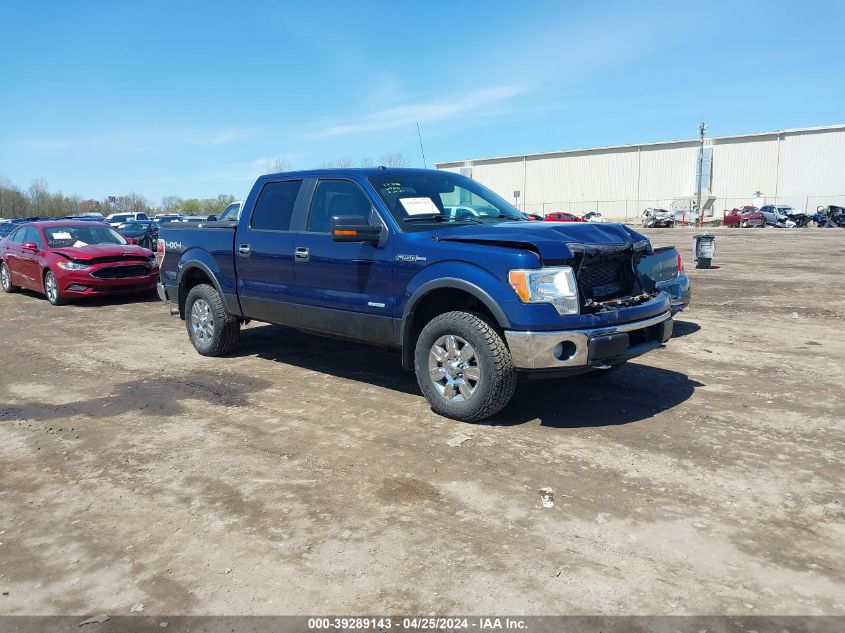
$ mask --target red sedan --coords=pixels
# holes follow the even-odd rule
[[[757,211],[756,207],[744,207],[741,209],[734,209],[724,214],[723,219],[723,225],[729,227],[765,227],[765,216],[761,213]]]
[[[545,216],[544,220],[548,221],[557,222],[585,222],[584,218],[571,213],[563,212],[551,212]]]
[[[154,290],[160,271],[151,250],[129,244],[126,239],[107,225],[83,221],[44,221],[22,224],[0,242],[0,281],[5,292],[10,293],[21,287],[44,293],[51,304],[59,305],[69,298],[103,295],[125,292],[142,292]]]

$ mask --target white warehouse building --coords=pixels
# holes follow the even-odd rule
[[[743,205],[784,204],[812,213],[820,206],[831,204],[845,205],[845,124],[710,138],[705,138],[703,156],[699,161],[701,144],[698,139],[549,152],[436,163],[437,168],[462,173],[484,184],[525,211],[542,215],[552,211],[583,213],[597,211],[607,218],[631,220],[638,217],[647,206],[675,210],[692,208],[696,200],[699,162],[702,166],[702,206],[706,215],[720,217],[724,211]]]

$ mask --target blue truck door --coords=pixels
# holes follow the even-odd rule
[[[283,324],[292,324],[297,320],[294,301],[293,240],[290,225],[294,210],[301,195],[304,181],[300,180],[267,181],[258,194],[249,217],[243,218],[236,232],[234,248],[238,280],[238,292],[243,314],[254,319]]]
[[[366,193],[354,181],[322,179],[317,182],[302,230],[293,233],[294,275],[303,327],[385,344],[393,342],[393,303],[392,282],[393,248],[388,230]],[[354,215],[367,217],[372,224],[381,224],[383,233],[380,244],[335,242],[331,235],[331,216]]]

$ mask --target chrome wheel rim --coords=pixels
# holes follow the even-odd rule
[[[56,280],[54,276],[49,272],[45,278],[46,293],[48,298],[51,302],[56,302],[58,295],[58,290]]]
[[[0,281],[4,289],[7,290],[10,286],[10,279],[9,272],[7,267],[4,263],[0,269]]]
[[[202,299],[197,299],[192,306],[190,318],[192,331],[197,341],[207,342],[212,339],[214,332],[214,321],[212,312],[208,303]]]
[[[469,400],[477,393],[481,378],[475,350],[467,341],[456,335],[449,334],[438,338],[431,347],[428,362],[428,370],[430,379],[441,396],[452,402],[464,402]]]

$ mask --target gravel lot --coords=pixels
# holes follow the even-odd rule
[[[717,269],[693,270],[690,229],[651,230],[655,245],[679,245],[693,283],[693,306],[676,320],[676,335],[668,346],[605,378],[523,383],[510,407],[488,424],[464,424],[434,416],[395,354],[261,324],[246,327],[238,353],[225,359],[203,359],[190,346],[182,323],[156,300],[99,301],[54,308],[31,292],[0,297],[0,614],[126,614],[143,602],[145,614],[482,613],[545,614],[845,614],[845,509],[843,446],[845,230],[717,229]],[[539,488],[554,490],[554,508],[542,507]],[[462,433],[470,438],[457,447],[449,444]]]

